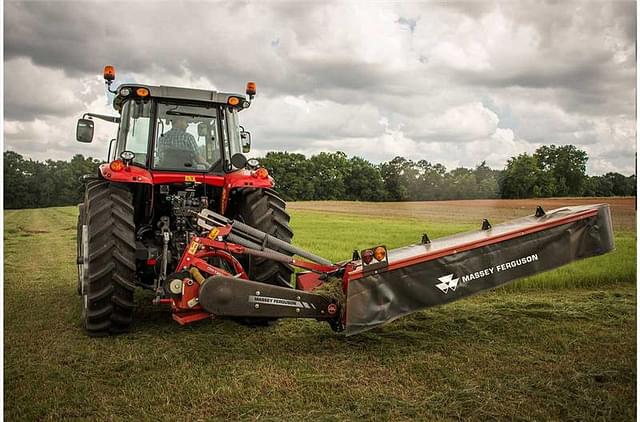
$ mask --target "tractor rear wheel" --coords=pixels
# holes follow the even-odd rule
[[[77,270],[78,274],[77,279],[77,291],[78,295],[82,296],[82,289],[83,269],[84,265],[82,261],[83,261],[82,248],[82,235],[83,227],[85,223],[84,214],[84,203],[78,205],[77,233],[77,239],[76,237],[77,245]]]
[[[237,216],[234,217],[255,228],[291,244],[293,233],[289,226],[290,217],[286,210],[286,204],[273,189],[253,189],[247,188],[238,192],[237,205]],[[242,262],[250,279],[255,281],[287,287],[292,287],[291,278],[294,269],[288,265],[259,257],[248,257]]]
[[[82,317],[84,328],[90,336],[101,336],[126,332],[131,322],[134,305],[135,252],[134,213],[131,194],[125,186],[103,181],[95,181],[86,185],[84,207],[84,219],[80,242],[84,268],[82,274],[81,287],[83,303]]]
[[[77,282],[77,292],[81,297],[83,294],[83,281],[84,277],[83,274],[84,270],[83,255],[83,230],[85,230],[86,221],[85,210],[85,204],[81,202],[78,206],[77,231],[76,244],[77,242],[77,275],[78,273]],[[91,180],[86,184],[84,201],[85,199],[86,201],[87,193],[95,184],[103,183],[101,180]]]

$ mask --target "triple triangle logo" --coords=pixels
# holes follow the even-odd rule
[[[454,274],[450,274],[442,277],[437,278],[441,282],[436,285],[437,289],[438,288],[444,293],[446,294],[449,290],[455,291],[458,285],[459,278],[453,278]]]

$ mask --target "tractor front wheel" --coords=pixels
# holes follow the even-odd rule
[[[126,332],[132,320],[134,301],[135,256],[134,211],[131,194],[125,186],[103,181],[96,181],[88,183],[85,192],[83,227],[79,230],[80,235],[79,246],[83,259],[83,269],[81,273],[82,317],[84,328],[90,336],[101,336]]]

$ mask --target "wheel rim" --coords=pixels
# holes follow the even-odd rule
[[[87,296],[86,294],[82,296],[82,318],[83,324],[86,324],[86,319],[88,303],[88,294]]]
[[[87,289],[87,285],[86,274],[88,274],[89,263],[88,242],[88,229],[87,225],[83,225],[81,233],[81,248],[82,264],[79,265],[79,270],[81,285],[81,294],[85,296]]]

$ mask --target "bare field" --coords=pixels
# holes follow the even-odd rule
[[[434,223],[440,221],[444,223],[469,223],[475,221],[479,224],[483,218],[487,218],[495,224],[509,219],[525,216],[533,213],[538,205],[542,206],[545,210],[549,210],[566,206],[607,203],[611,206],[614,229],[628,231],[635,231],[636,223],[636,197],[609,197],[607,198],[548,198],[513,200],[462,200],[440,201],[404,202],[365,202],[343,201],[301,201],[288,204],[289,209],[299,211],[310,211],[328,213],[335,213],[424,220]]]

